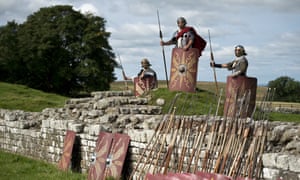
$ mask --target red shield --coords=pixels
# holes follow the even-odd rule
[[[121,176],[123,166],[126,156],[128,148],[128,143],[129,145],[130,138],[128,135],[124,134],[115,133],[113,137],[113,141],[111,150],[109,155],[107,159],[107,163],[105,173],[105,177],[109,177],[120,178]]]
[[[65,171],[69,169],[68,168],[70,164],[72,152],[75,139],[75,137],[76,133],[72,131],[68,130],[67,129],[66,135],[64,139],[64,143],[63,152],[62,156],[58,163],[58,168]]]
[[[95,152],[96,154],[96,158],[95,163],[90,166],[88,177],[88,180],[102,180],[104,179],[104,175],[106,164],[107,158],[109,154],[111,147],[113,136],[113,134],[104,132],[100,132],[97,140]]]
[[[256,78],[241,76],[233,77],[229,76],[227,77],[226,94],[226,98],[224,106],[224,115],[230,117],[234,117],[238,114],[241,118],[251,117],[252,112],[254,111],[256,98],[257,80]],[[244,98],[244,100],[240,99]]]
[[[199,180],[232,180],[234,179],[225,175],[213,173],[204,172],[200,171],[199,171],[197,172],[196,173],[196,174],[199,178]]]
[[[155,88],[156,84],[154,83],[156,83],[154,77],[149,77],[141,79],[142,78],[136,77],[134,79],[134,86],[135,96],[140,96],[144,94],[146,92],[154,88]]]
[[[195,92],[196,86],[197,74],[198,62],[199,52],[196,48],[192,48],[187,51],[185,51],[181,48],[174,48],[172,52],[172,56],[171,71],[170,76],[169,90],[173,91],[194,92]]]

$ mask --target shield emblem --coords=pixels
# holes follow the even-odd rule
[[[173,91],[194,92],[195,92],[196,86],[197,75],[198,63],[199,52],[197,48],[192,48],[187,51],[185,51],[181,48],[173,48],[172,53],[171,71],[170,76],[169,90]]]
[[[109,177],[120,178],[122,173],[123,166],[127,153],[130,138],[129,136],[125,134],[115,133],[113,137],[112,147],[111,148],[110,153],[107,159],[106,167],[105,172],[105,177]]]
[[[155,78],[153,77],[149,77],[141,79],[142,78],[136,77],[134,79],[134,86],[135,96],[137,96],[137,97],[142,95],[152,89],[155,88]]]
[[[111,147],[113,139],[113,134],[105,132],[100,132],[96,143],[95,154],[96,158],[94,164],[91,165],[89,169],[88,178],[88,180],[103,180],[104,178],[107,158],[109,154]]]
[[[61,158],[58,163],[58,168],[64,171],[68,170],[68,166],[69,167],[72,155],[73,145],[74,145],[75,137],[76,133],[73,131],[67,130],[66,133],[64,140],[64,144],[62,157]]]
[[[237,116],[241,118],[251,117],[255,107],[256,99],[257,79],[252,77],[240,76],[234,77],[229,76],[227,77],[226,92],[226,98],[224,106],[224,116],[231,117],[235,117]]]

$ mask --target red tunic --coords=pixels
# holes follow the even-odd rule
[[[178,38],[182,37],[184,33],[186,33],[190,31],[192,31],[194,33],[195,37],[193,44],[193,47],[198,49],[199,51],[199,56],[201,56],[201,52],[203,51],[206,46],[207,43],[206,42],[201,36],[197,34],[196,30],[192,27],[187,26],[179,32],[176,37],[177,41],[178,39]]]

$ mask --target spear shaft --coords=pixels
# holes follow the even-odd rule
[[[122,72],[125,76],[125,71],[122,64],[121,59],[119,54],[118,53],[119,62],[121,66]],[[127,81],[128,80],[124,79],[124,82],[126,90],[128,90],[128,86]]]
[[[165,72],[167,87],[167,88],[169,87],[168,82],[168,76],[166,64],[166,60],[165,55],[164,46],[160,46],[162,47],[162,52],[164,64]],[[159,33],[160,39],[162,42],[163,38],[163,37],[160,24],[159,12],[157,9],[157,14],[159,29]]]
[[[217,81],[215,68],[214,65],[214,58],[212,50],[211,40],[210,35],[210,31],[208,30],[209,39],[210,49],[211,62],[214,74],[214,79],[216,87],[216,95],[218,95],[218,85]]]

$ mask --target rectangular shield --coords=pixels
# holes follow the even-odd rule
[[[149,77],[141,79],[142,78],[136,77],[134,79],[134,88],[135,96],[137,96],[137,97],[142,95],[146,92],[147,92],[152,89],[153,89],[154,85],[152,84],[155,84],[155,80],[154,77]]]
[[[105,171],[107,160],[108,155],[109,155],[112,143],[113,138],[113,134],[105,132],[100,132],[96,143],[95,154],[96,158],[94,163],[90,165],[88,176],[88,180],[103,180],[105,176]]]
[[[238,117],[242,118],[251,117],[252,114],[254,110],[256,101],[257,79],[253,77],[241,76],[233,77],[229,76],[227,77],[226,92],[226,98],[224,106],[224,116],[231,117]]]
[[[107,161],[105,172],[105,176],[108,177],[113,177],[119,179],[121,176],[124,162],[127,154],[128,146],[130,141],[130,137],[127,135],[126,134],[114,133],[113,136],[113,140],[112,145]]]
[[[76,133],[74,131],[68,130],[67,129],[66,134],[64,139],[63,152],[62,156],[58,163],[58,168],[64,171],[68,170],[68,169],[70,165],[72,155],[73,147],[75,141]]]
[[[172,52],[172,56],[171,69],[170,75],[169,90],[173,91],[194,92],[195,92],[196,88],[197,77],[198,61],[199,53],[198,49],[194,48],[192,48],[187,51],[185,51],[181,48],[173,48]]]

